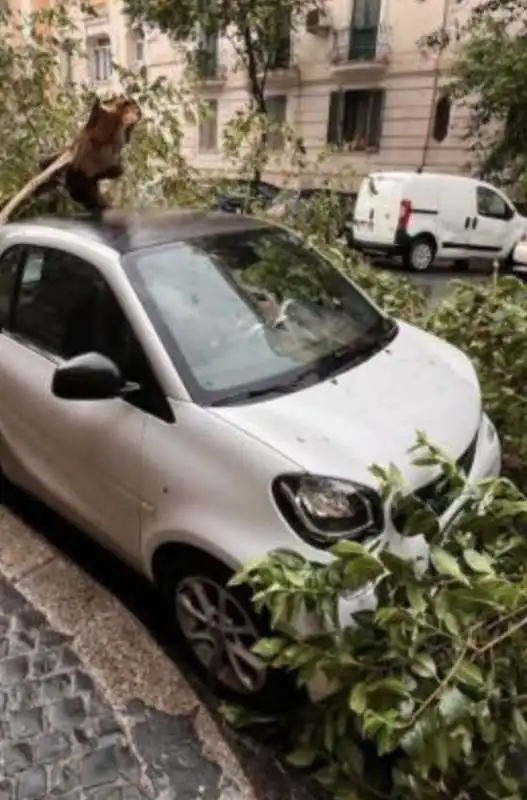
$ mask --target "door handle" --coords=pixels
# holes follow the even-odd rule
[[[471,219],[470,217],[467,217],[465,221],[465,229],[468,229],[470,225]]]
[[[478,218],[476,217],[474,217],[472,221],[472,229],[474,230],[477,226],[478,222]]]

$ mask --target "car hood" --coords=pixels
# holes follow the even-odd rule
[[[478,430],[481,414],[481,400],[479,384],[471,363],[459,350],[429,334],[403,323],[399,323],[399,332],[390,345],[363,363],[334,378],[288,395],[244,405],[215,408],[213,412],[265,445],[273,448],[298,467],[309,472],[351,479],[375,485],[370,469],[372,464],[388,465],[393,462],[402,472],[407,486],[412,489],[428,480],[427,471],[412,464],[414,456],[407,451],[415,444],[417,431],[422,431],[451,458],[458,458],[468,447]]]

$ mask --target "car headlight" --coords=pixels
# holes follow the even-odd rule
[[[273,495],[280,511],[294,530],[303,538],[318,547],[329,547],[341,538],[362,539],[381,532],[384,526],[384,515],[382,503],[378,494],[370,488],[354,482],[314,475],[283,475],[276,479],[273,485]]]

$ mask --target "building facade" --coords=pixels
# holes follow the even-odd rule
[[[467,119],[462,110],[452,106],[443,91],[446,57],[422,52],[416,45],[421,36],[443,27],[448,28],[470,11],[470,0],[342,0],[329,0],[327,14],[309,13],[288,40],[267,80],[268,110],[277,120],[286,120],[302,138],[312,161],[328,143],[335,152],[306,181],[316,184],[325,174],[355,171],[357,178],[373,169],[423,169],[458,172],[466,168],[469,147],[464,139]],[[132,30],[126,22],[118,0],[90,0],[97,15],[79,14],[77,22],[86,48],[87,60],[65,65],[70,79],[90,79],[103,92],[113,87],[112,62],[134,68],[145,65],[150,78],[165,76],[174,81],[185,81],[185,63],[179,47],[157,32]],[[209,107],[207,118],[199,125],[185,125],[184,153],[195,166],[205,171],[222,169],[221,132],[226,122],[247,103],[246,74],[236,67],[235,53],[226,40],[205,42],[201,78],[192,88]],[[24,6],[45,4],[51,0],[16,0]]]

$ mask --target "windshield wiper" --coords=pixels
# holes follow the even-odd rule
[[[320,377],[327,378],[343,369],[357,364],[374,355],[393,340],[397,332],[397,325],[390,320],[383,320],[381,330],[361,337],[355,341],[340,347],[328,355],[321,358],[317,366],[317,370]]]
[[[352,343],[343,346],[334,351],[327,356],[323,356],[317,363],[311,365],[289,381],[270,384],[262,387],[235,392],[220,398],[213,402],[211,406],[223,406],[251,401],[259,398],[284,395],[309,386],[329,377],[344,368],[360,362],[366,357],[373,355],[393,340],[397,332],[397,324],[388,319],[382,319],[381,330],[364,336]]]
[[[319,380],[319,376],[318,369],[311,367],[287,382],[282,382],[248,390],[243,390],[220,398],[212,403],[213,406],[222,406],[256,399],[276,395],[285,395],[306,387]]]

